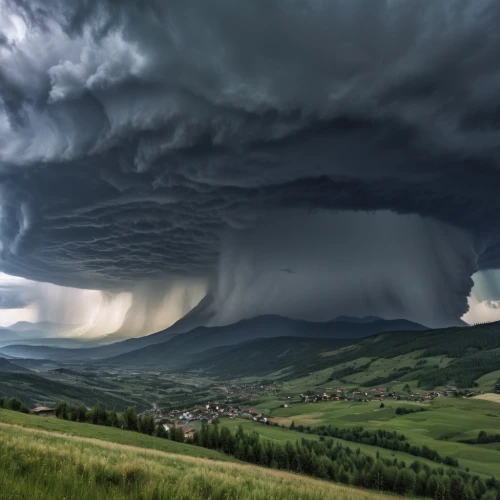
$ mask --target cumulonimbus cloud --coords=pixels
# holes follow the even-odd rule
[[[221,235],[255,231],[275,213],[288,212],[298,227],[309,210],[388,211],[433,219],[464,232],[475,247],[475,257],[468,255],[469,242],[453,259],[461,283],[469,283],[474,268],[500,268],[500,234],[494,214],[499,213],[499,96],[500,5],[493,0],[433,2],[285,1],[176,0],[140,2],[37,0],[26,2],[1,0],[4,34],[0,44],[0,269],[11,274],[72,287],[131,291],[138,283],[187,277],[207,284],[220,283]],[[460,318],[467,290],[460,285],[461,303],[442,317]],[[387,220],[387,230],[398,231],[398,224]],[[429,283],[440,268],[429,266]],[[289,267],[284,259],[278,269]]]

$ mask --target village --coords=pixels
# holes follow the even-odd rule
[[[232,418],[248,419],[265,424],[272,423],[271,416],[259,411],[255,406],[261,402],[263,393],[267,393],[269,397],[277,394],[279,390],[275,384],[261,385],[233,386],[225,388],[225,394],[238,394],[241,399],[242,393],[246,395],[249,401],[254,401],[254,406],[239,405],[230,399],[225,399],[221,402],[208,402],[204,404],[197,404],[189,408],[162,410],[154,403],[152,410],[144,412],[154,415],[156,424],[161,424],[167,433],[172,426],[180,427],[186,438],[190,437],[195,433],[201,422],[209,424],[219,424],[221,418]],[[389,388],[359,389],[352,390],[340,387],[334,388],[327,388],[323,393],[311,390],[299,395],[280,396],[275,398],[282,402],[281,408],[291,408],[295,405],[324,402],[368,402],[379,401],[383,406],[385,401],[404,401],[420,403],[428,402],[440,397],[455,397],[468,398],[481,394],[481,392],[468,390],[460,391],[454,385],[449,385],[439,390],[435,390],[427,392],[412,392],[408,385],[404,387],[402,393]]]

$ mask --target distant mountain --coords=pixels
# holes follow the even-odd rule
[[[332,322],[355,323],[368,323],[376,321],[384,321],[384,319],[380,317],[376,316],[355,317],[351,316],[347,316],[343,315],[345,316],[339,316],[331,320]]]
[[[15,357],[39,359],[49,359],[61,362],[76,362],[114,357],[151,346],[150,352],[154,355],[155,346],[173,340],[179,335],[179,341],[173,346],[196,343],[186,349],[186,355],[219,346],[234,344],[258,338],[285,336],[319,338],[337,338],[352,339],[365,337],[379,332],[399,330],[426,330],[424,326],[405,320],[391,320],[377,319],[368,323],[358,323],[338,321],[319,323],[274,316],[262,316],[247,320],[243,320],[235,324],[221,327],[199,327],[188,331],[190,327],[211,318],[211,299],[204,300],[186,316],[167,329],[144,337],[129,339],[111,344],[94,347],[64,348],[48,346],[48,342],[36,342],[40,345],[23,345],[19,343],[9,345],[1,348],[2,352]],[[180,348],[180,356],[183,355]]]
[[[206,350],[183,359],[180,368],[184,371],[202,371],[212,376],[231,377],[265,376],[296,364],[302,363],[306,360],[314,359],[322,353],[333,351],[351,344],[351,341],[343,339],[325,339],[294,337],[276,337],[267,339],[258,339],[240,343],[236,345],[224,346]]]
[[[269,315],[246,320],[230,325],[218,327],[199,327],[182,335],[178,335],[169,341],[161,344],[151,345],[116,357],[108,361],[114,363],[121,363],[139,366],[151,365],[171,368],[180,364],[183,357],[191,355],[220,346],[233,345],[259,338],[288,337],[297,337],[341,339],[356,339],[382,332],[389,331],[405,329],[427,330],[424,326],[404,320],[378,320],[368,323],[359,324],[348,322],[310,322],[277,316]]]
[[[0,373],[33,373],[29,369],[22,367],[2,357],[0,357]]]
[[[48,343],[48,339],[57,337],[63,334],[69,333],[79,326],[76,325],[64,324],[45,321],[36,323],[22,321],[7,327],[0,327],[0,347],[15,342],[19,342],[23,343],[36,341],[40,345],[44,345]],[[61,342],[58,344],[62,346]]]
[[[64,333],[75,329],[79,327],[79,325],[73,324],[55,323],[57,322],[44,321],[33,323],[25,321],[20,321],[8,327],[11,330],[17,332],[28,332],[37,331],[44,332],[51,335]]]

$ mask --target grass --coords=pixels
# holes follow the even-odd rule
[[[313,427],[330,424],[335,427],[346,427],[361,426],[370,430],[383,429],[403,433],[408,439],[410,443],[419,446],[425,445],[437,451],[443,456],[450,456],[458,460],[463,471],[467,466],[472,473],[484,476],[499,476],[500,462],[499,446],[493,447],[480,447],[458,442],[464,439],[475,438],[481,429],[489,433],[497,433],[500,422],[500,404],[488,400],[441,397],[429,403],[414,403],[390,400],[385,402],[385,408],[380,409],[380,402],[346,402],[292,403],[291,408],[281,408],[278,400],[269,400],[258,407],[261,412],[264,406],[272,410],[271,416],[281,425],[290,426],[292,419],[295,423]],[[280,428],[267,426],[250,421],[224,420],[223,423],[233,427],[242,422],[244,426],[250,426],[264,437],[275,439],[288,439],[293,441],[302,436],[312,439],[313,435],[306,435]],[[425,407],[428,411],[396,416],[395,409],[400,406],[411,407]],[[373,454],[379,449],[382,456],[386,456],[387,450],[344,442],[353,448],[361,447],[363,452]],[[397,454],[398,458],[411,463],[415,457],[403,453]]]
[[[316,480],[303,476],[236,463],[222,462],[111,443],[85,437],[64,435],[38,429],[21,428],[3,423],[0,427],[0,485],[1,497],[6,500],[23,499],[38,500],[61,498],[68,500],[88,498],[159,500],[235,499],[270,500],[321,500],[325,499],[346,500],[386,500],[390,496]]]
[[[304,438],[310,440],[319,440],[319,436],[315,434],[300,433],[296,431],[292,431],[287,428],[266,425],[247,419],[221,419],[221,425],[230,428],[234,433],[240,424],[246,432],[250,432],[255,431],[263,438],[278,442],[291,441],[295,441]],[[423,464],[424,463],[434,468],[438,465],[434,462],[402,452],[394,452],[391,450],[335,438],[335,441],[344,446],[349,447],[354,450],[359,448],[362,453],[376,458],[377,452],[382,458],[392,460],[396,458],[401,461],[405,461],[408,465],[417,460]]]
[[[225,461],[234,461],[233,458],[209,449],[195,447],[190,445],[157,438],[139,433],[126,431],[119,429],[83,423],[76,423],[53,418],[44,418],[6,410],[0,408],[0,423],[9,424],[24,427],[88,438],[148,449],[203,458]]]

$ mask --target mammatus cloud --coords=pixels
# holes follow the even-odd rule
[[[262,257],[253,274],[240,240],[242,234],[277,233],[284,218],[290,231],[305,234],[317,245],[327,228],[305,217],[311,210],[375,212],[383,241],[370,231],[368,219],[345,214],[343,225],[359,224],[366,232],[364,256],[347,247],[341,249],[366,264],[366,277],[385,271],[381,286],[389,300],[373,301],[375,285],[366,278],[367,299],[354,301],[361,315],[371,310],[410,317],[422,313],[437,324],[458,320],[465,311],[473,271],[500,268],[500,233],[494,214],[499,213],[499,95],[500,5],[495,0],[425,2],[301,1],[151,1],[141,2],[34,0],[27,2],[0,0],[3,35],[0,41],[0,270],[28,279],[117,294],[160,287],[209,287],[220,300],[230,288],[229,301],[258,295],[268,258],[277,274],[275,294],[283,293],[283,303],[270,301],[281,314],[294,313],[283,304],[297,301],[286,280],[300,278],[303,289],[313,289],[317,274],[305,272],[317,247],[304,245],[301,255],[272,238],[268,247],[258,244],[254,251]],[[411,280],[396,282],[408,248],[401,241],[407,222],[420,235],[413,248],[423,251],[418,260],[418,301]],[[322,284],[322,296],[348,304],[357,287],[347,282],[342,302],[338,283],[332,279],[332,289]],[[341,250],[330,263],[325,252],[320,259],[331,272],[340,273]],[[304,317],[314,317],[325,309],[308,300]],[[238,315],[220,304],[219,319]],[[233,309],[249,315],[255,301]],[[295,276],[278,269],[301,269]],[[442,285],[452,276],[447,294]]]

